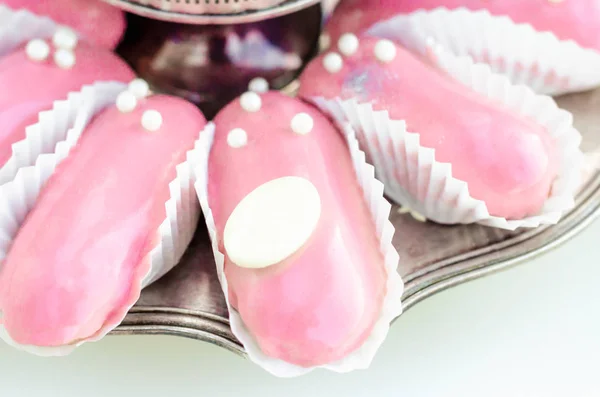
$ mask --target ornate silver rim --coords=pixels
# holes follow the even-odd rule
[[[132,0],[103,0],[126,11],[137,14],[144,17],[172,22],[190,24],[233,24],[254,22],[281,16],[301,10],[315,4],[319,3],[320,0],[288,0],[276,6],[264,9],[247,11],[237,14],[204,14],[200,15],[171,12],[154,8]]]

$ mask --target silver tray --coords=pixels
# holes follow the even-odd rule
[[[574,113],[576,126],[584,136],[583,146],[589,165],[585,183],[577,199],[576,208],[567,215],[555,226],[526,231],[508,232],[476,225],[464,226],[444,226],[431,223],[419,223],[407,215],[400,215],[394,207],[391,219],[396,228],[394,243],[400,254],[401,260],[398,270],[406,284],[403,300],[406,309],[442,290],[509,267],[552,249],[575,235],[592,222],[600,213],[600,173],[598,169],[600,148],[600,89],[586,93],[566,96],[558,98],[558,104]],[[230,331],[226,306],[216,274],[209,241],[205,228],[201,225],[193,242],[181,263],[175,270],[144,291],[138,303],[130,312],[120,327],[115,330],[114,334],[162,334],[180,336],[210,342],[239,354],[244,354],[243,348]]]
[[[234,14],[197,14],[173,12],[158,9],[148,5],[144,5],[142,0],[103,0],[126,11],[137,14],[144,17],[179,23],[194,24],[233,24],[255,22],[280,16],[295,12],[320,2],[320,0],[288,0],[276,6],[258,10],[250,10]],[[178,3],[190,2],[190,0],[169,0]]]

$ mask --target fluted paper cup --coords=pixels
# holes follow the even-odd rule
[[[4,55],[33,39],[51,37],[56,31],[59,26],[49,18],[36,15],[26,10],[14,10],[4,5],[0,4],[0,56]]]
[[[402,313],[401,297],[403,292],[403,283],[397,271],[397,267],[399,259],[398,254],[392,243],[394,228],[388,219],[391,207],[383,195],[383,185],[375,179],[373,167],[365,163],[365,154],[359,149],[354,130],[347,124],[340,129],[345,133],[357,178],[369,207],[379,238],[381,251],[384,257],[387,276],[387,290],[380,316],[369,337],[358,349],[340,361],[328,364],[320,367],[337,372],[348,372],[353,370],[367,368],[387,335],[391,321]],[[219,279],[227,301],[231,328],[235,336],[241,341],[251,360],[272,374],[282,377],[291,377],[305,374],[315,369],[301,367],[270,357],[263,353],[237,311],[229,303],[228,283],[224,273],[224,254],[219,251],[219,241],[212,213],[208,200],[208,161],[214,134],[205,134],[200,138],[199,151],[202,155],[198,162],[196,188],[211,240]]]
[[[399,42],[414,51],[423,54],[427,49],[427,40],[434,40],[455,55],[472,57],[475,61],[489,64],[494,72],[506,75],[515,84],[525,84],[539,94],[556,95],[587,90],[600,85],[600,51],[584,48],[571,40],[560,40],[552,32],[539,32],[528,24],[517,24],[506,16],[493,16],[487,10],[473,11],[463,8],[451,10],[442,7],[431,11],[420,10],[410,14],[400,14],[371,26],[366,34],[392,39]]]
[[[580,183],[583,155],[580,149],[581,135],[573,126],[573,118],[570,113],[559,108],[551,97],[535,94],[529,87],[513,85],[505,76],[493,73],[488,65],[475,63],[468,57],[456,57],[438,46],[430,48],[438,63],[450,76],[481,95],[499,102],[545,127],[556,143],[559,164],[558,173],[552,185],[551,192],[542,209],[537,213],[522,219],[508,219],[490,215],[485,203],[470,196],[468,183],[452,176],[452,164],[437,161],[435,150],[420,145],[419,131],[408,131],[406,120],[392,120],[387,111],[375,111],[371,103],[360,103],[355,99],[334,99],[312,98],[313,102],[322,110],[340,121],[348,120],[355,129],[369,160],[375,166],[377,178],[384,182],[387,195],[393,200],[435,222],[446,224],[465,224],[476,223],[505,229],[530,228],[557,223],[563,215],[574,207],[574,198]]]
[[[0,322],[0,338],[16,348],[41,356],[60,356],[69,354],[77,347],[85,343],[99,340],[120,324],[128,311],[139,298],[142,289],[162,276],[177,264],[191,241],[199,219],[200,209],[194,188],[196,161],[199,157],[194,150],[188,151],[186,161],[176,166],[176,177],[169,183],[170,197],[165,204],[166,217],[156,231],[156,245],[141,261],[134,273],[133,283],[121,306],[115,308],[100,330],[90,337],[64,346],[43,347],[17,344]],[[118,84],[107,90],[98,90],[93,87],[88,87],[72,101],[71,105],[66,107],[69,111],[68,123],[64,118],[49,117],[45,119],[45,128],[54,130],[57,136],[63,137],[53,152],[39,155],[34,165],[19,168],[14,180],[0,187],[0,257],[0,269],[20,228],[29,212],[34,208],[37,199],[45,184],[55,171],[57,166],[69,155],[93,117],[109,105],[115,103],[118,94],[128,87],[123,84]],[[2,314],[0,306],[0,319]]]

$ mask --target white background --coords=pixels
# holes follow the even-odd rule
[[[110,337],[98,343],[84,346],[70,357],[58,359],[36,358],[0,345],[0,397],[71,396],[83,397],[142,396],[220,396],[318,396],[471,397],[575,397],[600,396],[600,222],[596,222],[582,234],[557,250],[517,268],[443,292],[413,308],[399,319],[370,369],[345,375],[318,372],[296,379],[286,380],[274,378],[244,359],[205,343],[171,337]]]

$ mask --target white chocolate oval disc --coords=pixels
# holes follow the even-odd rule
[[[232,212],[225,226],[223,239],[226,252],[232,262],[241,267],[246,268],[259,269],[274,265],[289,257],[297,251],[307,242],[317,226],[321,213],[321,202],[319,194],[315,186],[305,178],[289,176],[276,179],[263,184],[244,197]]]

